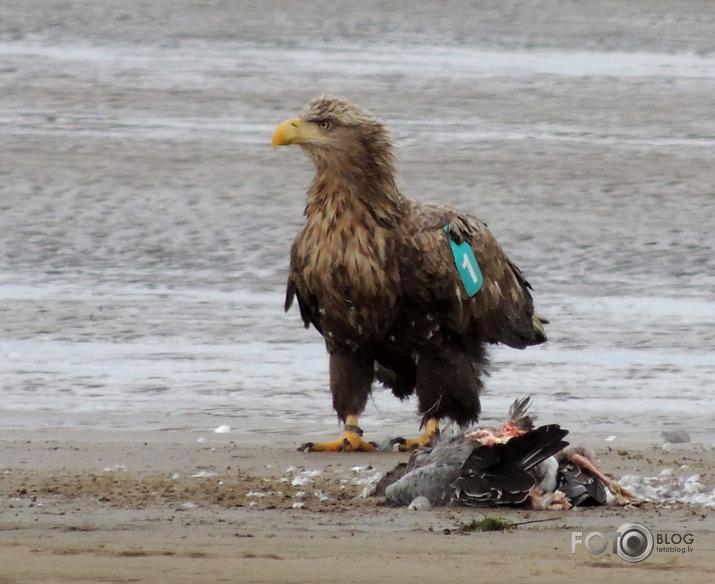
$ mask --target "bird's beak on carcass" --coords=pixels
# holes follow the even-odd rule
[[[293,118],[280,123],[276,128],[273,134],[272,141],[274,148],[284,145],[308,143],[324,140],[327,138],[319,131],[319,127],[315,124],[310,122],[305,122],[300,118]]]

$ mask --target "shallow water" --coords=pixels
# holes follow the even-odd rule
[[[337,428],[327,389],[327,358],[318,333],[304,330],[296,311],[283,315],[283,289],[290,241],[300,226],[303,198],[313,170],[298,149],[270,150],[270,133],[277,122],[295,115],[305,100],[323,91],[341,93],[369,106],[391,125],[398,148],[399,185],[407,195],[455,202],[483,218],[534,285],[537,309],[551,319],[548,344],[521,352],[497,347],[483,402],[485,423],[499,420],[515,397],[531,394],[541,421],[554,421],[588,436],[639,435],[656,441],[661,430],[688,426],[694,438],[711,444],[715,430],[715,256],[712,232],[715,225],[715,121],[711,112],[715,89],[715,53],[631,47],[619,51],[592,45],[526,49],[519,43],[498,47],[431,35],[428,44],[405,32],[377,43],[358,43],[353,36],[293,45],[262,41],[259,26],[248,41],[215,36],[166,41],[161,36],[135,42],[96,38],[76,29],[50,30],[0,42],[0,146],[2,182],[0,189],[0,423],[5,427],[97,427],[207,430],[225,423],[235,431],[277,431],[298,425],[328,434]],[[415,402],[403,405],[378,386],[361,425],[383,435],[415,431]]]

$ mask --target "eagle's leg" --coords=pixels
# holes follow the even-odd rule
[[[439,434],[438,420],[446,417],[450,418],[462,426],[477,421],[480,410],[479,393],[481,386],[478,374],[481,363],[481,354],[467,354],[461,347],[446,345],[441,347],[439,352],[420,354],[415,381],[415,388],[419,403],[419,411],[423,414],[424,434],[415,440],[395,439],[392,444],[398,443],[399,451],[408,451],[429,445]]]
[[[365,356],[358,352],[349,352],[333,351],[330,355],[330,381],[334,407],[340,418],[345,424],[344,429],[337,441],[324,443],[309,442],[300,446],[299,451],[327,452],[352,451],[374,451],[378,448],[374,443],[365,441],[361,438],[363,433],[358,424],[359,416],[365,408],[371,387],[374,373],[374,363],[372,359]]]
[[[433,438],[438,437],[440,432],[439,427],[439,420],[436,418],[430,418],[426,421],[424,433],[419,438],[415,439],[396,438],[391,441],[391,445],[398,444],[398,450],[402,452],[406,452],[425,447],[431,444]]]

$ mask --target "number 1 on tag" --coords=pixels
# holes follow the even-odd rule
[[[473,266],[468,254],[464,253],[463,255],[462,268],[467,270],[472,280],[472,282],[476,284],[479,280]]]
[[[449,226],[445,226],[451,248],[453,253],[455,264],[467,293],[470,297],[475,295],[481,288],[483,281],[483,277],[477,261],[471,248],[468,242],[463,242],[459,244],[453,240],[449,231]]]

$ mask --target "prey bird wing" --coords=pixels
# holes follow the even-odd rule
[[[463,465],[459,477],[454,484],[455,499],[462,504],[469,506],[480,506],[490,504],[519,504],[524,502],[537,482],[532,470],[535,466],[560,451],[569,444],[563,440],[568,431],[555,424],[543,426],[514,438],[504,443],[477,446]]]

